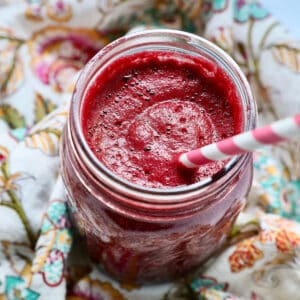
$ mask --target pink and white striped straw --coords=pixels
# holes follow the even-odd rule
[[[300,134],[300,114],[298,114],[293,117],[288,118],[277,121],[269,125],[249,131],[239,134],[216,143],[211,144],[179,155],[179,162],[183,167],[190,168],[196,168],[207,163],[218,160],[223,160],[230,157],[248,152],[251,152],[263,146],[278,143],[294,137]]]

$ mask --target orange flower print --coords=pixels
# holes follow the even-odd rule
[[[233,253],[229,258],[230,267],[232,272],[239,272],[246,268],[251,268],[257,260],[263,258],[263,252],[253,244],[256,240],[256,238],[255,238],[251,239],[249,239],[242,242],[237,245],[236,249]]]
[[[51,3],[47,5],[47,14],[49,18],[57,22],[65,22],[69,21],[72,17],[72,8],[70,4],[68,4],[61,0],[56,0],[56,2],[55,3]]]
[[[258,239],[259,241],[264,244],[271,243],[273,243],[276,237],[277,231],[278,230],[264,230],[259,234]]]
[[[297,223],[288,219],[279,217],[278,216],[274,217],[273,215],[265,215],[263,219],[264,222],[269,231],[270,229],[275,230],[289,228],[294,228],[297,224]]]
[[[292,252],[296,246],[297,247],[300,243],[300,236],[294,232],[285,230],[281,230],[277,232],[275,240],[277,249],[282,252],[287,253]]]

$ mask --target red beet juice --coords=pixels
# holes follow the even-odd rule
[[[175,159],[176,154],[191,150],[220,140],[241,132],[242,128],[241,112],[242,108],[234,84],[219,66],[203,57],[195,57],[184,54],[165,51],[147,51],[127,56],[115,61],[98,76],[90,87],[85,97],[82,118],[83,132],[90,148],[101,162],[114,173],[123,178],[137,184],[155,188],[180,186],[193,183],[201,178],[211,176],[225,166],[224,162],[210,164],[198,169],[194,175],[181,172]]]
[[[120,39],[97,54],[84,70],[74,92],[69,121],[64,132],[62,147],[63,176],[74,221],[85,238],[90,257],[110,274],[121,281],[142,283],[159,282],[175,278],[198,266],[223,244],[234,220],[244,204],[244,199],[251,184],[252,172],[252,157],[249,153],[228,161],[213,162],[192,171],[184,171],[178,167],[175,157],[179,154],[220,140],[252,128],[255,122],[255,107],[248,85],[237,66],[220,50],[206,41],[190,34],[169,30],[153,30]]]

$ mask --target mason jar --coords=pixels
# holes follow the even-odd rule
[[[81,119],[85,95],[90,85],[100,73],[115,60],[130,54],[155,49],[181,52],[193,55],[202,55],[220,66],[233,82],[242,108],[242,131],[254,129],[256,120],[256,107],[247,81],[236,63],[223,51],[208,41],[192,34],[173,30],[147,30],[119,38],[101,50],[84,68],[76,85],[71,104],[69,117],[63,133],[61,153],[62,173],[72,217],[84,240],[91,259],[103,270],[118,280],[128,283],[147,283],[168,281],[179,277],[194,269],[215,253],[224,243],[234,221],[245,204],[245,199],[252,181],[252,153],[237,156],[228,161],[223,169],[212,176],[190,185],[167,188],[150,188],[131,183],[114,174],[98,160],[88,145],[83,134]]]

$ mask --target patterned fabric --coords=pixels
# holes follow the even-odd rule
[[[0,299],[49,299],[90,300],[113,299],[228,299],[299,299],[300,270],[300,177],[299,140],[261,150],[255,154],[254,169],[254,181],[245,210],[239,216],[222,251],[196,272],[176,282],[148,287],[122,285],[103,275],[89,261],[83,246],[70,224],[62,182],[60,177],[59,144],[62,129],[67,117],[69,100],[77,77],[84,64],[103,46],[137,26],[144,28],[155,26],[181,29],[205,36],[229,53],[239,64],[248,78],[256,97],[261,124],[300,112],[300,42],[295,41],[279,23],[256,0],[155,0],[151,1],[125,0],[29,1],[15,1],[0,7]]]

